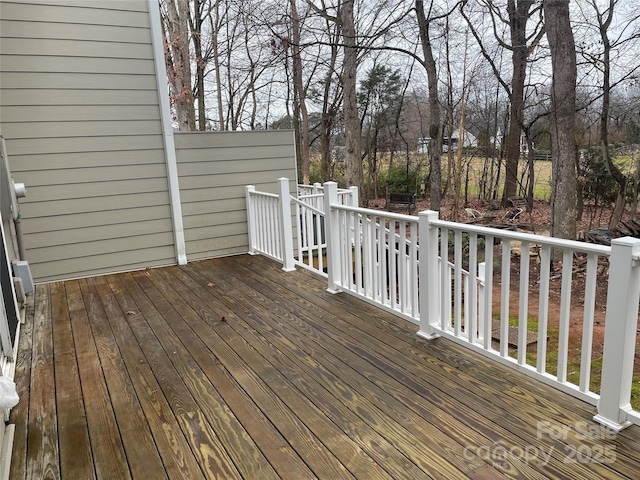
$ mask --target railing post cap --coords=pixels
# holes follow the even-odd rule
[[[435,219],[439,218],[439,212],[432,210],[427,210],[419,212],[419,216],[425,217],[429,217],[431,219]]]
[[[640,239],[635,237],[625,236],[627,237],[615,238],[617,239],[612,239],[611,243],[612,247],[615,246],[629,246],[633,247],[636,246],[640,246]]]

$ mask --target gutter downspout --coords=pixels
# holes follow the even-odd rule
[[[178,175],[176,154],[169,101],[169,93],[167,83],[167,75],[164,57],[163,43],[160,13],[158,0],[148,0],[156,76],[161,115],[164,147],[167,170],[167,177],[169,190],[173,229],[177,261],[179,265],[187,265],[187,259]]]

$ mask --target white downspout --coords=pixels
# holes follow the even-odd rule
[[[177,166],[177,162],[169,101],[169,93],[167,83],[167,75],[165,63],[160,13],[158,0],[148,0],[154,58],[156,71],[157,89],[159,98],[162,123],[164,150],[165,154],[173,229],[177,261],[179,265],[186,265],[187,261],[180,193]]]

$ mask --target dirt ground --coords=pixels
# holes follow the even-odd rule
[[[569,379],[573,376],[576,380],[579,373],[583,328],[585,273],[584,259],[577,256],[574,260],[571,288],[571,322],[569,336]],[[608,280],[608,263],[600,260],[596,285],[595,315],[593,329],[593,346],[592,357],[595,361],[592,370],[592,387],[599,387],[599,371],[603,348]],[[548,203],[536,201],[532,212],[523,212],[510,222],[516,224],[518,230],[548,236],[552,209]],[[559,262],[552,265],[549,298],[549,337],[548,351],[557,345],[557,333],[560,313],[561,277],[562,264]],[[459,209],[459,222],[470,222],[474,220],[466,213],[465,208],[473,209],[484,217],[493,217],[492,221],[496,223],[504,222],[515,213],[513,208],[507,209],[501,208],[498,201],[493,202],[470,200],[464,207]],[[587,232],[597,228],[606,228],[611,212],[608,208],[585,206],[583,217],[577,224],[578,239],[584,239]],[[529,318],[538,319],[539,281],[539,265],[535,256],[530,259],[529,294]],[[518,318],[520,256],[512,255],[511,262],[511,274],[510,317]],[[494,316],[500,312],[500,268],[495,268],[494,273]],[[445,199],[440,214],[441,219],[455,221],[451,199]],[[636,358],[633,376],[640,377],[640,334],[636,342]],[[419,199],[417,209],[413,213],[429,209],[429,199]],[[369,208],[385,209],[384,199],[370,201]],[[494,258],[499,258],[500,250],[499,245],[494,253]],[[535,344],[528,349],[535,357]],[[408,213],[398,208],[399,213]]]

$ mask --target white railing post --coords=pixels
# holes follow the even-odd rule
[[[358,187],[356,186],[350,186],[349,189],[351,193],[351,206],[354,207],[359,207],[359,194]]]
[[[293,244],[293,230],[291,216],[291,205],[289,185],[289,180],[283,177],[278,179],[279,185],[279,211],[281,219],[280,226],[280,236],[281,236],[283,271],[295,271],[295,262]]]
[[[485,261],[478,264],[478,273],[477,275],[478,287],[477,300],[478,298],[477,318],[478,340],[484,343],[484,339],[489,335],[488,340],[490,346],[491,339],[491,332],[487,333],[485,325],[486,325],[485,312],[485,289],[486,267]],[[471,288],[476,288],[475,286]]]
[[[338,212],[330,207],[338,203],[337,183],[333,182],[326,182],[324,185],[324,201],[325,223],[326,252],[327,258],[328,290],[331,293],[338,293],[340,281],[340,252],[339,223]]]
[[[419,237],[420,243],[419,266],[420,277],[419,286],[420,319],[418,335],[430,340],[438,337],[435,327],[440,323],[439,291],[438,244],[439,228],[429,223],[438,219],[438,212],[434,211],[419,212]]]
[[[605,326],[602,374],[598,413],[594,420],[618,432],[630,424],[627,418],[627,412],[631,410],[630,401],[632,382],[638,314],[638,306],[640,298],[640,267],[634,256],[640,255],[640,239],[626,237],[612,240]]]
[[[251,255],[256,255],[256,238],[255,213],[254,211],[255,207],[252,200],[252,195],[255,191],[255,186],[249,185],[245,187],[246,199],[247,219],[248,233],[249,249],[248,253]]]

